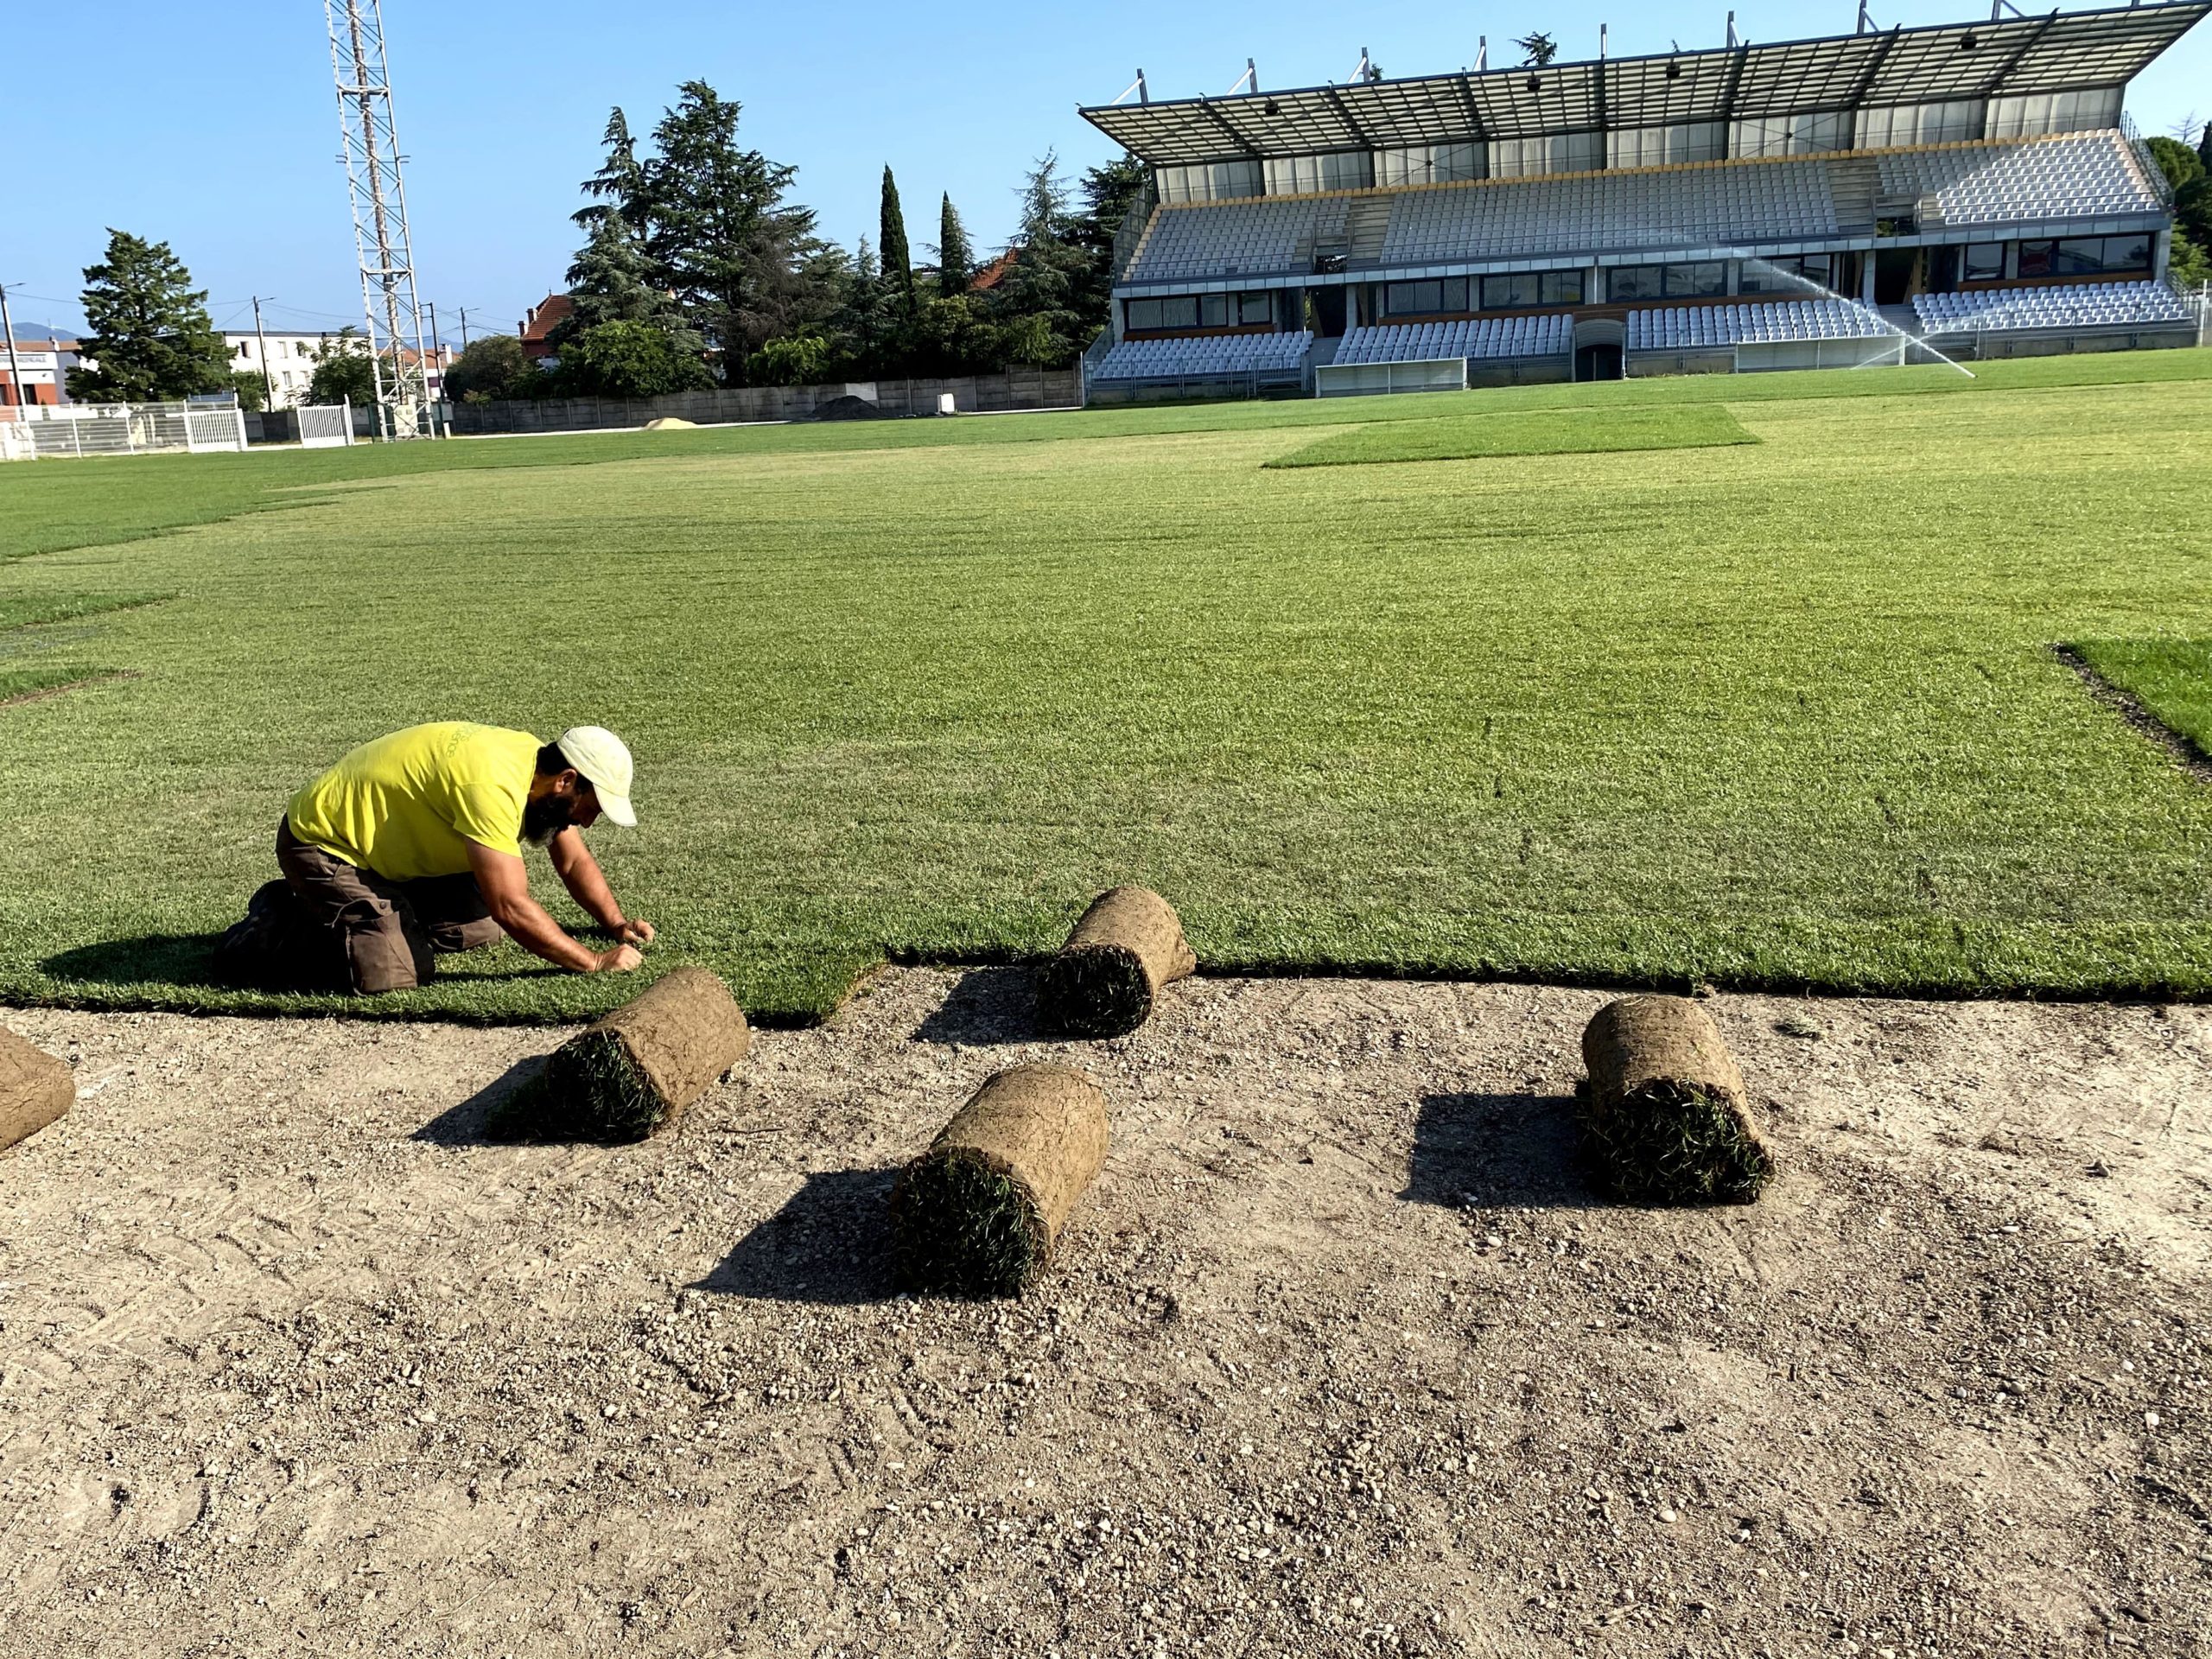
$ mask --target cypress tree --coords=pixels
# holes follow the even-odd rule
[[[914,309],[914,289],[909,245],[898,191],[891,168],[887,164],[883,172],[880,234],[880,256],[883,275],[908,311]]]
[[[938,250],[940,294],[947,298],[965,293],[971,281],[974,266],[972,249],[957,209],[946,192],[942,200],[939,242]]]

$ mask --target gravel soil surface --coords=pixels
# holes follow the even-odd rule
[[[1135,1037],[1093,1046],[1036,1042],[1025,970],[887,971],[826,1028],[760,1033],[752,1058],[663,1140],[624,1149],[488,1144],[485,1116],[559,1032],[6,1010],[0,1020],[77,1068],[78,1108],[0,1161],[0,1626],[22,1656],[1184,1655],[2205,1655],[2212,1595],[2212,1009],[1714,998],[1710,1006],[1749,1076],[1783,1172],[1758,1207],[1660,1212],[1604,1202],[1580,1166],[1571,1109],[1581,1028],[1603,996],[1537,987],[1207,980],[1176,987]],[[891,1178],[993,1071],[1051,1056],[1086,1065],[1113,1103],[1113,1150],[1040,1290],[1018,1304],[906,1300],[885,1274]]]

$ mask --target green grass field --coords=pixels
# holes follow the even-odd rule
[[[1432,420],[1376,422],[1338,431],[1265,463],[1271,468],[1446,461],[1522,455],[1611,453],[1742,444],[1758,442],[1725,408],[1709,404],[1484,414]]]
[[[86,665],[127,674],[0,708],[0,997],[195,1007],[314,1006],[207,986],[206,946],[269,873],[275,821],[291,790],[351,744],[414,720],[473,716],[539,732],[596,720],[639,752],[640,830],[594,832],[620,893],[664,931],[653,963],[704,960],[765,1018],[817,1015],[881,957],[983,959],[1048,949],[1099,887],[1140,879],[1170,894],[1211,966],[1978,994],[2212,992],[2212,795],[2090,696],[2049,647],[2067,640],[2173,641],[2212,636],[2212,354],[2177,353],[1990,365],[1973,382],[1940,368],[1545,388],[1429,397],[10,466],[1,474],[0,685]],[[1376,423],[1680,412],[1705,405],[1741,424],[1751,445],[1282,469],[1268,465],[1319,441],[1376,444]],[[638,983],[557,976],[509,948],[374,1012],[529,1020],[594,1011]],[[2138,690],[2156,707],[2184,707],[2193,660],[2165,654],[2177,690]]]

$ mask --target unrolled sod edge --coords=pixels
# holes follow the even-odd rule
[[[10,1032],[0,1030],[0,1150],[15,1146],[60,1119],[73,1106],[75,1096],[74,1076],[67,1064],[48,1055]]]
[[[1588,1143],[1615,1194],[1629,1201],[1681,1204],[1753,1202],[1774,1171],[1773,1158],[1757,1136],[1740,1070],[1705,1009],[1688,999],[1649,995],[1616,1001],[1599,1012],[1583,1034],[1583,1052],[1591,1077],[1580,1104]]]
[[[891,1199],[899,1274],[912,1288],[981,1296],[1019,1294],[1032,1285],[1051,1262],[1065,1223],[1103,1165],[1109,1142],[1108,1108],[1103,1090],[1082,1072],[1062,1067],[1027,1065],[991,1077],[900,1176]]]
[[[1039,1011],[1047,1027],[1071,1035],[1096,1038],[1124,1035],[1139,1028],[1150,1015],[1161,988],[1193,973],[1198,964],[1173,907],[1158,893],[1140,887],[1126,886],[1109,890],[1092,903],[1058,952],[1043,966],[1039,982]]]
[[[664,976],[637,999],[580,1033],[550,1057],[539,1084],[517,1098],[505,1126],[514,1132],[570,1134],[613,1142],[637,1141],[667,1128],[750,1050],[750,1027],[721,980],[703,968],[686,965]]]

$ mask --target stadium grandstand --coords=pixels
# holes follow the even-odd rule
[[[1346,391],[1911,360],[1918,341],[1965,357],[2196,344],[2201,319],[2166,280],[2173,223],[2171,187],[2124,111],[2128,83],[2212,10],[2212,0],[2183,0],[2025,17],[2000,0],[1992,21],[1656,54],[1387,79],[1366,60],[1345,84],[1263,93],[1255,69],[1228,96],[1153,102],[1142,77],[1122,99],[1081,113],[1152,170],[1116,250],[1114,318],[1084,360],[1093,399]]]

